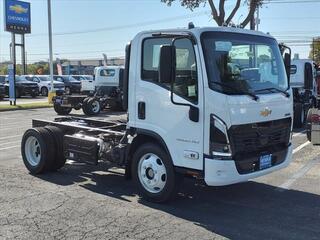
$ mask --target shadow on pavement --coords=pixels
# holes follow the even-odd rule
[[[279,189],[270,185],[255,182],[251,182],[224,187],[206,187],[202,182],[186,179],[180,190],[177,198],[173,201],[169,203],[160,205],[147,202],[143,200],[138,200],[142,205],[165,212],[178,218],[191,222],[212,232],[231,239],[320,239],[320,196],[310,193],[293,190],[289,190],[279,191]],[[126,201],[129,201],[126,197],[136,196],[136,189],[131,181],[127,181],[122,174],[112,172],[110,169],[111,165],[103,164],[98,166],[83,166],[79,164],[68,165],[59,172],[41,176],[41,179],[63,186],[77,184],[93,192]]]

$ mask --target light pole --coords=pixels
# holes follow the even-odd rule
[[[52,38],[52,30],[51,13],[51,0],[47,0],[48,14],[48,26],[49,44],[49,62],[50,76],[51,84],[50,91],[48,95],[48,99],[49,103],[52,103],[52,98],[54,94],[53,87],[53,55]]]

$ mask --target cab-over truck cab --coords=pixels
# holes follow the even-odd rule
[[[96,163],[100,160],[114,161],[126,169],[126,176],[134,179],[143,196],[152,201],[163,202],[172,197],[182,176],[189,175],[202,179],[210,186],[222,186],[241,182],[267,174],[287,166],[291,160],[292,150],[291,140],[292,118],[292,92],[289,86],[287,75],[290,70],[290,56],[286,56],[286,69],[283,61],[278,44],[274,38],[262,33],[232,28],[195,28],[186,30],[151,31],[139,33],[126,48],[126,64],[123,84],[124,98],[124,108],[128,108],[128,122],[123,124],[71,118],[59,118],[52,122],[36,120],[32,123],[36,128],[27,131],[22,142],[22,153],[25,164],[32,173],[41,173],[47,169],[33,162],[32,137],[45,141],[47,135],[53,132],[62,138],[63,146],[56,143],[56,149],[63,149],[63,156],[59,155],[58,159],[63,158]],[[55,170],[62,166],[61,162],[50,159],[51,167],[46,168]],[[45,162],[46,157],[38,156],[39,162]]]

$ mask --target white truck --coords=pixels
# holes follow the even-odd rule
[[[294,107],[294,127],[300,128],[304,125],[307,115],[309,109],[314,107],[316,108],[318,104],[318,87],[316,79],[316,70],[315,65],[313,61],[309,59],[302,59],[294,58],[291,63],[291,69],[290,73],[291,75],[290,80],[290,84],[293,91]]]
[[[128,122],[94,120],[71,117],[60,117],[53,121],[33,120],[33,127],[25,132],[21,147],[24,164],[33,175],[60,169],[67,159],[95,164],[101,161],[110,161],[125,169],[126,178],[133,178],[143,197],[153,202],[165,202],[173,197],[181,180],[185,175],[201,179],[209,186],[220,186],[234,184],[265,175],[288,166],[292,158],[292,145],[291,140],[293,109],[292,93],[287,76],[290,76],[290,54],[286,54],[283,60],[277,41],[269,35],[249,30],[219,27],[220,28],[197,28],[140,32],[126,47],[126,61],[123,82],[123,106],[128,112]]]
[[[122,87],[124,68],[120,66],[110,66],[106,67],[95,67],[95,74],[93,79],[89,78],[80,80],[81,82],[81,95],[61,95],[53,98],[54,110],[60,115],[67,115],[74,109],[78,110],[82,108],[82,109],[85,114],[90,116],[99,114],[103,110],[108,107],[113,110],[123,111],[122,105],[123,101],[123,91]]]
[[[97,91],[103,92],[102,93],[102,95],[108,95],[112,91],[119,90],[119,84],[123,75],[124,68],[121,66],[103,66],[99,67],[96,67],[94,71],[94,78],[92,79],[87,79],[81,80],[81,92],[84,93],[91,93],[91,94]]]

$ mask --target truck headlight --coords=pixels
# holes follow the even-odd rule
[[[230,159],[232,155],[230,144],[227,131],[227,127],[223,121],[216,117],[216,116],[212,115],[211,117],[210,126],[210,153],[215,157],[222,158],[226,158]]]

